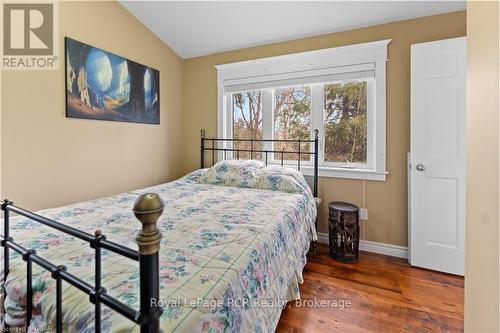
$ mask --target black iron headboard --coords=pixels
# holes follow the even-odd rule
[[[205,168],[205,155],[206,151],[211,151],[211,161],[213,166],[216,160],[215,151],[222,152],[223,156],[218,156],[218,159],[226,160],[228,156],[239,160],[242,156],[246,156],[250,159],[262,159],[267,166],[269,156],[273,157],[277,154],[281,157],[277,159],[272,158],[272,162],[276,163],[278,161],[283,167],[285,159],[288,167],[288,165],[296,166],[299,171],[303,162],[303,157],[310,160],[310,156],[313,155],[313,180],[312,191],[315,198],[318,194],[318,156],[319,148],[318,129],[314,129],[314,140],[272,139],[245,139],[235,138],[231,139],[227,138],[206,138],[204,129],[202,129],[200,143],[200,165],[202,169]],[[271,149],[264,149],[263,143],[272,143]],[[285,156],[295,155],[297,160],[286,159]],[[281,150],[276,149],[276,143],[282,147]],[[302,149],[303,145],[309,146],[310,149]],[[295,150],[289,147],[290,145],[298,147]],[[231,143],[230,147],[227,147],[227,142]],[[247,147],[238,147],[242,144]],[[309,145],[313,144],[312,150]],[[222,148],[219,143],[223,144]],[[294,162],[292,164],[287,162]]]

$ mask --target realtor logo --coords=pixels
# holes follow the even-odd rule
[[[57,46],[58,46],[56,26],[56,3],[34,3],[15,2],[11,3],[3,3],[2,7],[3,29],[3,48],[2,69],[57,69]]]

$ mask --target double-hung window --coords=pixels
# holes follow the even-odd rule
[[[216,66],[218,75],[218,136],[228,138],[280,139],[307,140],[312,139],[315,128],[319,129],[319,166],[320,176],[377,180],[385,180],[386,174],[386,100],[386,74],[387,46],[390,40],[380,41],[288,55]],[[272,143],[248,142],[237,142],[238,148],[249,149],[246,145],[252,144],[256,150],[291,151],[298,147],[288,147],[286,142],[275,142],[272,147],[263,147]],[[302,155],[304,174],[312,174],[312,160],[310,156]],[[284,154],[285,163],[293,164],[298,154]],[[304,143],[300,150],[313,150],[312,144]],[[277,162],[278,156],[271,156],[270,163]],[[261,154],[254,154],[252,158],[262,158]],[[241,158],[251,158],[242,153]]]

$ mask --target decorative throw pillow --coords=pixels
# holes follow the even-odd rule
[[[312,197],[312,193],[309,186],[301,172],[297,170],[286,167],[276,166],[268,166],[262,169],[260,177],[256,187],[263,190],[280,191],[290,193],[300,193]]]
[[[256,160],[225,160],[217,163],[208,169],[205,174],[200,177],[200,183],[247,188],[254,188],[259,179],[261,170],[264,168],[264,163]]]

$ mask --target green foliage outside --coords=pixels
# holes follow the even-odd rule
[[[325,85],[325,104],[324,108],[325,112],[325,161],[333,162],[366,163],[367,153],[367,81],[348,81],[346,82]]]
[[[344,82],[324,85],[325,161],[332,162],[359,163],[366,163],[367,153],[367,81],[346,81]],[[311,135],[311,87],[304,86],[275,89],[273,94],[274,112],[274,120],[273,127],[275,139],[309,140]],[[262,138],[262,102],[263,94],[261,90],[232,94],[233,116],[233,128],[234,138],[251,138],[258,139]],[[297,150],[297,143],[276,143],[273,149],[281,151]],[[251,149],[251,142],[240,142],[235,145],[241,149]],[[297,160],[297,154],[284,154],[284,160]],[[311,145],[307,143],[301,145],[302,152],[311,150]],[[261,143],[253,143],[253,149],[261,149]],[[250,153],[243,153],[240,158],[250,158]],[[303,155],[301,160],[309,160],[311,156]],[[280,153],[275,155],[275,159],[281,159]],[[258,154],[252,158],[261,158]]]
[[[293,87],[291,88],[283,88],[274,90],[274,139],[310,140],[311,130],[311,89],[308,87]],[[275,143],[275,150],[294,151],[298,151],[298,143]],[[284,154],[284,160],[297,160],[299,154]],[[310,151],[310,143],[301,144],[300,151]],[[301,155],[301,160],[309,160],[311,155]],[[274,158],[280,159],[281,155]]]

